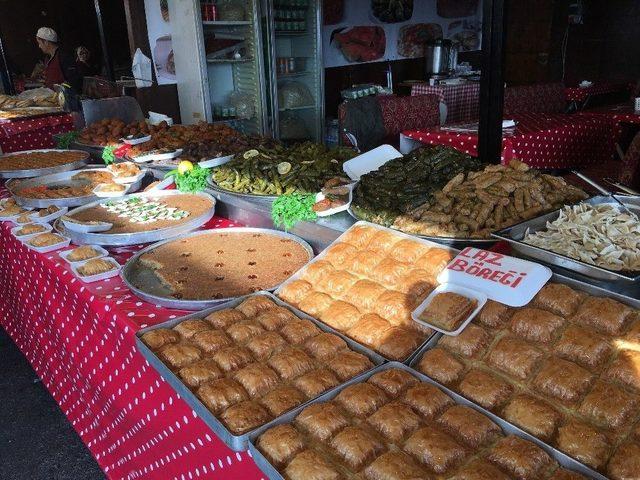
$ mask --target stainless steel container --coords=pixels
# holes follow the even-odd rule
[[[438,39],[426,44],[425,48],[426,70],[427,77],[434,75],[443,75],[448,74],[451,70],[451,58],[453,46],[451,40],[442,39]]]

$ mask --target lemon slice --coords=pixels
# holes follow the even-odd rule
[[[255,149],[254,149],[246,151],[243,155],[243,158],[248,159],[249,159],[258,155],[259,155],[259,151]]]
[[[288,162],[282,162],[277,165],[277,170],[280,175],[283,175],[288,173],[291,171],[292,165]]]

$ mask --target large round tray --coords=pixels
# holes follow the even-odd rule
[[[50,167],[34,169],[18,170],[0,170],[0,178],[25,178],[36,177],[61,172],[78,169],[88,163],[89,155],[87,152],[80,150],[67,150],[45,149],[38,149],[34,150],[30,150],[7,153],[7,154],[0,156],[0,164],[4,158],[20,154],[40,152],[75,152],[84,154],[84,158],[71,163]]]
[[[456,248],[460,249],[466,246],[473,246],[479,248],[488,248],[497,243],[496,239],[469,239],[450,237],[439,237],[415,234],[411,233],[411,235],[431,241]],[[355,219],[359,221],[370,221],[359,217],[350,206],[347,210],[350,215]],[[387,227],[395,230],[402,231],[391,227]]]
[[[14,191],[14,186],[17,186],[16,180],[10,180],[6,185],[18,204],[25,207],[44,208],[51,205],[59,207],[77,207],[98,200],[99,197],[93,194],[79,197],[54,198],[38,199],[18,196]],[[73,182],[72,177],[78,173],[85,171],[108,171],[105,167],[98,169],[75,170],[57,173],[20,181],[19,188],[25,188],[43,186],[52,186],[62,184],[68,185]],[[129,185],[128,193],[136,192],[140,187],[144,178],[144,176]],[[83,183],[81,180],[77,180],[78,184]]]
[[[207,178],[207,182],[210,188],[215,191],[218,192],[235,196],[249,200],[265,202],[272,202],[279,197],[276,195],[262,195],[246,193],[240,193],[225,189],[219,186],[213,179],[210,174]]]
[[[294,235],[276,230],[245,227],[226,228],[194,232],[156,243],[145,248],[129,259],[121,271],[121,276],[126,285],[131,289],[136,296],[148,302],[167,307],[188,310],[201,310],[231,300],[236,297],[206,300],[181,300],[170,297],[170,291],[160,282],[155,274],[148,268],[139,265],[138,260],[140,256],[169,242],[200,235],[213,235],[230,232],[263,233],[278,236],[296,241],[308,252],[310,261],[314,255],[311,246],[305,241]],[[272,291],[278,288],[280,284],[273,286]],[[143,289],[138,285],[144,285]]]
[[[189,232],[201,226],[210,220],[214,216],[216,200],[210,195],[200,192],[195,194],[207,198],[212,204],[210,210],[203,214],[179,225],[146,232],[116,234],[102,233],[81,233],[66,229],[59,218],[54,224],[54,228],[60,233],[70,238],[75,245],[87,244],[111,246],[123,246],[156,242],[181,235]],[[124,200],[136,196],[141,197],[160,198],[173,195],[181,195],[180,191],[172,190],[170,191],[152,191],[144,193],[127,195],[117,198],[117,200]],[[69,216],[81,211],[109,201],[113,201],[113,198],[104,198],[68,212]]]

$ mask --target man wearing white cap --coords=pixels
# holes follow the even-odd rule
[[[43,74],[46,87],[52,88],[54,84],[58,84],[67,83],[71,86],[77,89],[82,85],[78,83],[82,81],[79,76],[73,59],[61,52],[59,46],[57,33],[52,29],[48,27],[42,27],[37,30],[36,39],[39,48],[49,57],[46,62]]]

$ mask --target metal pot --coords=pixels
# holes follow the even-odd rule
[[[445,75],[452,71],[453,46],[451,40],[442,39],[438,39],[431,42],[427,43],[425,50],[426,66],[426,71],[427,77],[434,75]]]

